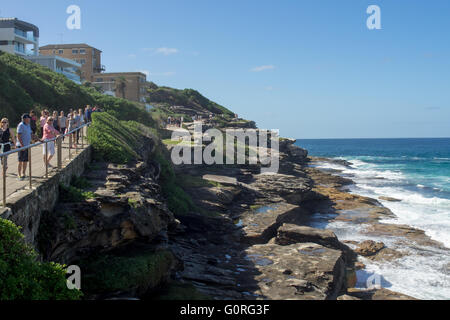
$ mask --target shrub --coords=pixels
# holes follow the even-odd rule
[[[37,255],[32,248],[25,243],[18,227],[10,221],[6,220],[0,218],[0,300],[75,300],[80,298],[82,294],[77,290],[69,290],[66,285],[65,271],[63,265],[49,262],[41,262],[37,261]]]
[[[109,254],[82,261],[79,263],[84,271],[82,278],[82,282],[86,292],[93,293],[108,293],[118,291],[125,291],[134,289],[138,287],[147,287],[152,288],[156,287],[167,278],[173,262],[173,255],[168,251],[160,251],[158,252],[140,252],[122,256]]]

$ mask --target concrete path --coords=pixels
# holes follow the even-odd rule
[[[27,165],[26,176],[26,180],[22,181],[18,180],[18,155],[16,153],[8,156],[8,168],[6,176],[6,196],[7,198],[14,193],[25,188],[29,188],[29,169]],[[43,154],[43,146],[32,148],[31,159],[32,167],[32,184],[44,182],[46,170],[44,165]],[[69,140],[67,136],[62,145],[62,166],[63,168],[70,162],[69,157]],[[2,206],[3,198],[3,176],[2,178],[3,169],[0,164],[0,207]],[[57,170],[57,151],[55,146],[55,155],[49,163],[55,167],[53,168],[49,168],[49,173],[53,170]],[[77,154],[82,151],[81,144],[81,136],[78,147],[78,153],[76,153],[76,149],[71,149],[71,159]],[[85,136],[84,139],[84,150],[88,145]]]

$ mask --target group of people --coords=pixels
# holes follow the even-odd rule
[[[183,124],[184,120],[184,117],[177,118],[169,116],[167,120],[167,125],[169,126],[173,126],[181,128]]]
[[[53,167],[50,163],[55,154],[55,142],[51,140],[57,137],[71,132],[72,139],[72,147],[76,148],[80,138],[80,130],[73,131],[91,121],[93,112],[102,111],[96,107],[92,108],[88,105],[83,109],[74,110],[70,109],[66,117],[64,111],[59,112],[53,111],[51,116],[49,110],[42,110],[41,116],[38,120],[34,110],[22,115],[22,119],[17,128],[17,137],[12,129],[10,130],[8,118],[1,119],[0,134],[0,154],[8,152],[13,148],[23,148],[28,146],[34,141],[48,142],[43,145],[43,157],[44,167]],[[18,179],[23,181],[26,177],[26,170],[29,157],[28,153],[29,149],[18,151]],[[7,171],[7,156],[2,156],[2,162],[3,170]],[[39,120],[40,128],[37,126]]]

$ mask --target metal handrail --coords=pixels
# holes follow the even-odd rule
[[[48,168],[49,164],[47,160],[48,156],[48,143],[56,141],[58,148],[57,158],[58,166],[58,170],[62,169],[62,138],[69,136],[69,159],[72,160],[71,153],[72,145],[73,143],[72,138],[72,134],[81,131],[81,138],[82,148],[84,148],[84,135],[82,129],[89,126],[92,122],[88,122],[64,134],[58,136],[54,138],[32,144],[3,153],[0,153],[0,159],[2,159],[2,163],[4,164],[4,159],[9,155],[37,147],[45,144],[45,170],[45,177],[48,178]],[[2,165],[3,169],[2,171],[3,175],[3,207],[6,207],[6,166]],[[29,186],[32,190],[32,170],[31,153],[33,152],[28,152],[29,182]],[[78,153],[78,145],[76,145],[76,153]],[[3,149],[3,144],[2,145],[2,151]],[[10,146],[12,144],[9,142]]]

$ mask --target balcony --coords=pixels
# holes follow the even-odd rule
[[[36,37],[31,33],[26,32],[22,30],[15,28],[14,31],[15,35],[20,37],[31,42],[37,42],[38,40],[38,38]]]
[[[95,66],[94,69],[93,67],[94,73],[100,73],[106,71],[106,67],[103,65],[99,66]]]
[[[79,76],[77,74],[70,72],[66,70],[58,71],[58,73],[60,73],[67,77],[69,79],[73,81],[78,84],[81,84],[81,80]]]

